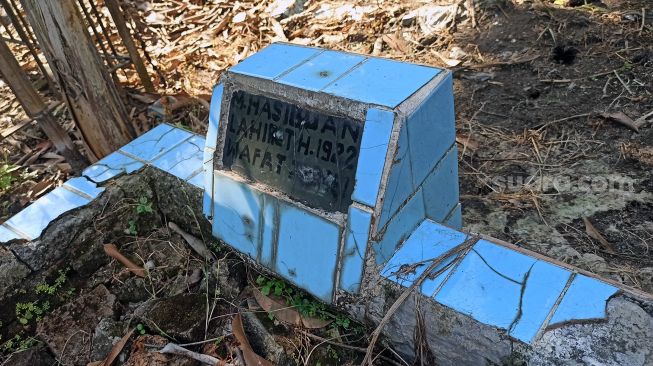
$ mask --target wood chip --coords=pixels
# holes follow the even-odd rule
[[[585,225],[586,233],[592,238],[598,241],[605,250],[610,253],[614,254],[615,252],[614,248],[600,232],[594,226],[587,217],[583,217],[583,221]]]

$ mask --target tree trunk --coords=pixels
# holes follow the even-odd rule
[[[28,78],[13,55],[11,51],[4,41],[0,38],[0,72],[3,78],[12,90],[25,111],[29,117],[35,119],[48,138],[52,141],[56,149],[69,163],[75,172],[80,172],[85,167],[87,162],[77,150],[72,140],[65,130],[55,121],[43,100],[33,87]]]
[[[61,88],[72,115],[89,149],[90,158],[94,160],[106,156],[131,140],[135,135],[133,128],[128,122],[127,113],[114,84],[101,59],[88,33],[87,28],[74,2],[67,0],[21,0],[43,52]]]

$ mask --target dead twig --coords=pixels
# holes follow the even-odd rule
[[[216,366],[234,366],[233,364],[225,362],[217,358],[208,355],[195,352],[189,350],[185,348],[181,347],[176,344],[172,343],[168,343],[158,352],[161,353],[179,355],[190,358],[207,365]]]
[[[394,314],[405,301],[415,288],[421,285],[423,281],[431,276],[433,271],[445,260],[456,254],[456,258],[451,263],[456,262],[460,256],[461,253],[464,253],[476,243],[480,238],[476,236],[472,236],[467,238],[464,242],[451,249],[434,259],[432,262],[416,280],[412,283],[410,287],[406,288],[402,293],[395,301],[378,324],[377,328],[373,331],[370,343],[367,348],[365,356],[361,364],[363,366],[372,365],[372,357],[374,348],[381,333]]]

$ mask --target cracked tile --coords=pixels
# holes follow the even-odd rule
[[[482,239],[472,248],[435,296],[435,300],[446,306],[468,315],[483,323],[507,330],[510,335],[527,343],[531,341],[543,324],[565,286],[570,275],[569,271],[518,252],[487,241]]]
[[[40,236],[42,232],[48,225],[53,220],[62,214],[73,209],[87,204],[90,200],[66,189],[62,187],[57,187],[52,191],[40,198],[29,206],[8,220],[6,223],[26,234],[30,239],[34,239]]]
[[[560,323],[578,321],[583,321],[606,318],[606,309],[607,301],[619,290],[616,287],[602,281],[581,274],[577,274],[565,294],[549,323],[549,327]]]
[[[388,262],[380,274],[403,286],[408,287],[415,281],[432,262],[431,260],[437,258],[465,241],[468,235],[464,233],[451,229],[426,218],[418,227]],[[434,273],[442,272],[434,278],[426,278],[421,285],[421,292],[426,296],[432,297],[452,269],[448,267],[456,256],[452,256],[443,260],[441,264],[435,268]]]
[[[185,180],[202,167],[204,139],[198,136],[192,136],[181,144],[176,146],[153,161],[151,165]]]
[[[144,164],[118,152],[114,152],[96,163],[88,167],[83,171],[82,175],[96,183],[101,183],[115,177],[115,176],[126,173],[127,174],[134,172],[144,166]]]
[[[363,274],[363,270],[366,250],[368,241],[371,218],[371,213],[350,205],[348,216],[348,222],[346,230],[346,237],[344,247],[341,272],[340,275],[340,288],[351,293],[358,293]]]
[[[4,226],[0,225],[0,243],[9,241],[10,240],[17,239],[21,238],[18,234],[9,229]]]
[[[91,200],[98,196],[104,191],[104,187],[97,187],[96,183],[92,182],[88,178],[81,176],[83,177],[78,177],[72,178],[65,182],[63,185],[76,193],[79,192],[83,196]]]
[[[394,120],[394,115],[392,112],[375,108],[370,108],[367,112],[367,116],[364,126],[355,179],[355,186],[352,195],[352,199],[370,207],[374,207],[376,203],[385,162]]]
[[[160,124],[121,148],[120,150],[143,161],[150,162],[159,156],[172,149],[179,144],[193,135],[192,133],[179,128],[176,128],[166,124]]]

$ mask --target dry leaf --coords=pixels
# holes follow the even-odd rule
[[[122,351],[125,346],[133,333],[135,329],[133,329],[126,334],[114,345],[106,358],[101,365],[104,366],[112,366],[116,359]]]
[[[587,217],[583,217],[583,221],[585,224],[586,233],[592,238],[598,241],[604,248],[607,252],[611,253],[615,253],[614,249],[610,243],[605,238],[593,225]]]
[[[619,111],[617,112],[609,112],[611,113],[605,112],[600,114],[600,116],[606,119],[616,122],[625,126],[635,131],[635,132],[639,132],[639,126],[628,116],[624,113]]]
[[[382,38],[385,43],[391,48],[396,51],[404,54],[409,52],[409,48],[405,41],[399,32],[395,33],[397,34],[391,35],[383,35]]]
[[[208,260],[213,260],[213,253],[208,249],[203,241],[188,233],[183,230],[177,225],[173,222],[168,222],[168,227],[183,237],[185,241],[189,244],[194,251],[203,257]]]
[[[255,298],[258,303],[266,312],[274,314],[275,318],[285,323],[310,329],[317,329],[322,328],[328,325],[332,322],[331,320],[327,321],[316,318],[308,318],[304,317],[295,309],[287,305],[281,300],[277,300],[271,296],[267,296],[260,292],[256,287],[251,287]]]
[[[120,253],[118,249],[115,244],[108,243],[110,244],[104,244],[104,250],[106,254],[122,263],[128,270],[134,274],[139,277],[146,278],[145,270],[137,265]]]
[[[247,338],[242,324],[242,320],[240,314],[237,314],[232,321],[232,331],[235,337],[240,344],[240,348],[243,353],[244,360],[247,366],[273,366],[272,363],[266,360],[254,352]]]

